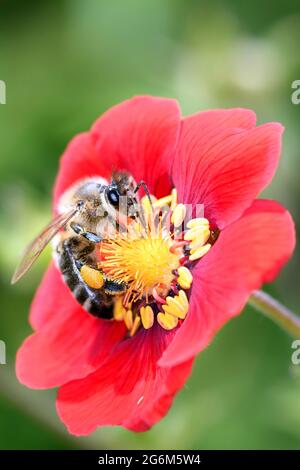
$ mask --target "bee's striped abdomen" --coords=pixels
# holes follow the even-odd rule
[[[83,280],[80,273],[80,268],[81,266],[79,261],[75,259],[72,249],[72,245],[76,245],[77,236],[66,239],[62,242],[58,254],[58,263],[64,280],[72,292],[77,301],[81,304],[86,311],[95,316],[100,318],[111,319],[113,315],[112,310],[112,298],[105,293],[104,289],[94,289],[88,286]]]

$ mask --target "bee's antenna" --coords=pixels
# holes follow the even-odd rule
[[[144,190],[149,201],[152,212],[154,211],[153,208],[152,202],[149,190],[147,185],[142,179],[137,185],[135,189],[134,188],[134,193],[138,193],[136,192],[141,188],[139,187],[143,187]]]
[[[139,187],[143,187],[144,190],[149,201],[152,212],[153,213],[154,211],[150,194],[147,184],[142,180],[137,184],[137,185],[134,190],[134,193],[138,193],[136,192],[141,188]],[[140,205],[140,209],[141,209],[139,213],[139,218],[146,232],[147,232],[147,225],[144,212],[142,205]]]

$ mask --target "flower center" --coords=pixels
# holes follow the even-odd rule
[[[209,251],[214,241],[207,218],[198,218],[189,220],[185,227],[186,207],[182,204],[177,204],[177,193],[174,189],[170,195],[158,200],[152,196],[142,198],[138,217],[130,222],[125,232],[116,233],[114,237],[102,241],[98,247],[99,268],[109,280],[126,283],[126,292],[120,295],[116,295],[114,301],[114,320],[119,321],[124,321],[132,336],[141,326],[146,329],[151,328],[156,320],[162,328],[168,330],[173,329],[185,319],[189,308],[188,293],[191,287],[193,279],[191,270],[194,264]]]
[[[175,278],[173,271],[179,268],[180,264],[178,255],[170,251],[170,240],[165,239],[161,236],[154,238],[151,233],[143,238],[139,238],[133,239],[120,237],[103,242],[100,249],[103,259],[102,264],[102,268],[104,272],[110,279],[115,280],[121,279],[128,284],[130,296],[135,301],[144,297],[148,300],[153,293],[153,287],[164,286],[167,290]]]

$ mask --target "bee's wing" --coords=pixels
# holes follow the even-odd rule
[[[39,256],[46,246],[61,228],[63,228],[71,218],[75,215],[78,210],[78,206],[69,211],[54,218],[41,232],[26,248],[22,258],[14,273],[12,278],[11,283],[14,284],[28,271]]]

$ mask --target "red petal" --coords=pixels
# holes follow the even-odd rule
[[[60,161],[60,166],[54,189],[54,204],[56,205],[63,192],[76,182],[84,178],[96,176],[101,176],[105,178],[109,177],[109,172],[105,162],[99,158],[95,151],[92,137],[90,133],[82,133],[73,138],[67,147]]]
[[[184,122],[188,120],[193,121],[198,124],[197,125],[202,127],[203,129],[213,127],[218,128],[220,127],[231,128],[250,129],[255,127],[256,121],[256,115],[252,110],[244,108],[234,108],[230,109],[215,109],[203,111],[198,112],[183,119]]]
[[[71,294],[69,289],[63,281],[61,274],[55,266],[53,262],[51,262],[37,290],[30,309],[30,323],[33,329],[39,329],[46,323],[62,310],[68,311],[69,309],[73,309],[77,307],[77,303]]]
[[[252,202],[257,195],[271,180],[276,169],[280,153],[281,143],[282,126],[276,123],[272,123],[250,129],[254,122],[252,114],[248,115],[248,111],[243,115],[242,110],[230,110],[227,120],[222,113],[218,119],[213,120],[214,112],[194,115],[183,120],[182,130],[173,169],[173,179],[178,192],[180,201],[190,204],[204,204],[205,216],[220,228],[237,219]],[[246,127],[238,130],[237,126]]]
[[[95,430],[97,426],[110,425],[120,425],[135,431],[143,431],[149,428],[167,412],[172,402],[174,394],[182,387],[190,372],[193,360],[174,368],[166,369],[157,366],[157,362],[167,345],[174,336],[174,332],[164,332],[159,327],[155,326],[148,331],[142,330],[132,338],[121,343],[115,350],[113,355],[95,372],[84,379],[75,381],[64,386],[59,390],[57,406],[59,415],[71,433],[78,435],[86,435]]]
[[[124,325],[120,323],[107,321],[95,318],[88,314],[73,298],[69,290],[65,287],[57,270],[52,265],[47,273],[33,303],[32,320],[35,325],[39,327],[39,331],[27,338],[17,353],[17,362],[16,366],[18,378],[21,382],[32,388],[47,388],[57,386],[68,382],[74,379],[83,377],[96,369],[107,356],[118,341],[123,337],[125,332]]]
[[[151,193],[159,196],[168,194],[170,190],[170,169],[180,128],[180,111],[176,100],[146,96],[141,96],[126,101],[114,107],[108,111],[94,124],[92,131],[99,160],[104,160],[110,170],[126,170],[132,174],[136,181],[144,180],[147,184]]]
[[[193,272],[194,279],[190,305],[190,312],[169,347],[165,352],[159,364],[166,367],[178,364],[192,357],[208,345],[210,341],[223,324],[241,311],[253,291],[260,288],[263,283],[272,281],[292,254],[295,244],[294,224],[289,213],[276,202],[260,200],[255,202],[243,217],[223,230],[215,244],[208,254],[200,261]]]

